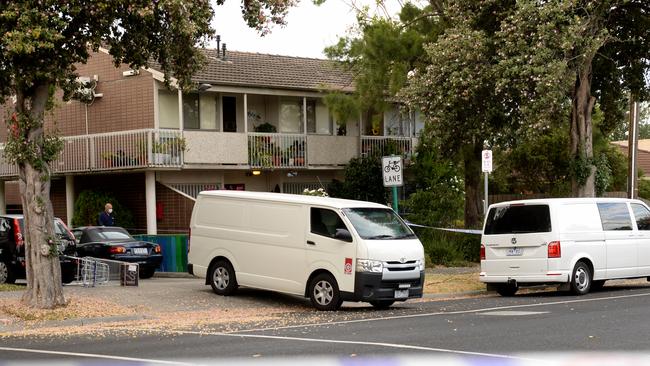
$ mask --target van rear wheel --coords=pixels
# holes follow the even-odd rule
[[[571,281],[570,285],[572,293],[576,295],[583,295],[588,293],[591,287],[592,283],[592,274],[590,268],[584,262],[580,261],[575,265],[572,274]]]
[[[211,268],[209,275],[211,287],[216,294],[226,296],[232,294],[237,289],[238,285],[237,283],[234,269],[228,260],[218,260]]]
[[[336,310],[341,306],[342,302],[338,285],[334,277],[327,273],[321,273],[312,279],[309,288],[310,299],[313,306],[320,310],[331,311]]]

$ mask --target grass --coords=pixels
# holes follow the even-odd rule
[[[485,284],[480,282],[478,272],[473,273],[451,274],[437,274],[427,273],[425,276],[425,281],[424,294],[440,294],[464,292],[485,290]]]
[[[15,291],[24,290],[25,288],[25,286],[24,285],[6,284],[0,284],[0,292],[9,291]]]

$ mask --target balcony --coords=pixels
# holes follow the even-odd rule
[[[130,131],[67,137],[63,138],[64,146],[59,158],[51,164],[52,174],[92,172],[152,168],[178,168],[182,166],[185,141],[179,131],[166,130],[143,129]],[[4,177],[17,176],[18,170],[16,165],[7,163],[3,156],[0,162],[0,176]]]
[[[64,147],[58,159],[51,164],[53,174],[85,173],[130,170],[193,168],[199,166],[211,166],[215,168],[226,166],[259,169],[280,169],[337,168],[346,164],[351,158],[389,152],[410,156],[417,140],[409,137],[385,136],[346,136],[264,133],[229,133],[191,130],[187,131],[151,129],[138,130],[90,135],[63,137]],[[10,178],[18,175],[17,166],[6,161],[2,155],[0,146],[0,177]]]

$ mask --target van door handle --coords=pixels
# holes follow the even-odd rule
[[[309,240],[307,240],[307,244],[311,245],[315,245],[317,244],[313,241]]]

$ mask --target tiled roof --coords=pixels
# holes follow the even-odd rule
[[[650,139],[639,139],[638,142],[638,150],[648,152],[650,152]],[[623,140],[621,141],[617,141],[611,142],[612,144],[627,148],[628,146],[628,142],[627,140]]]
[[[331,89],[343,91],[353,91],[353,76],[341,64],[328,60],[232,51],[227,51],[225,61],[217,57],[217,49],[206,49],[207,65],[192,77],[196,82],[217,85],[253,87],[320,91],[324,89]],[[149,66],[157,70],[157,65],[153,64]]]

